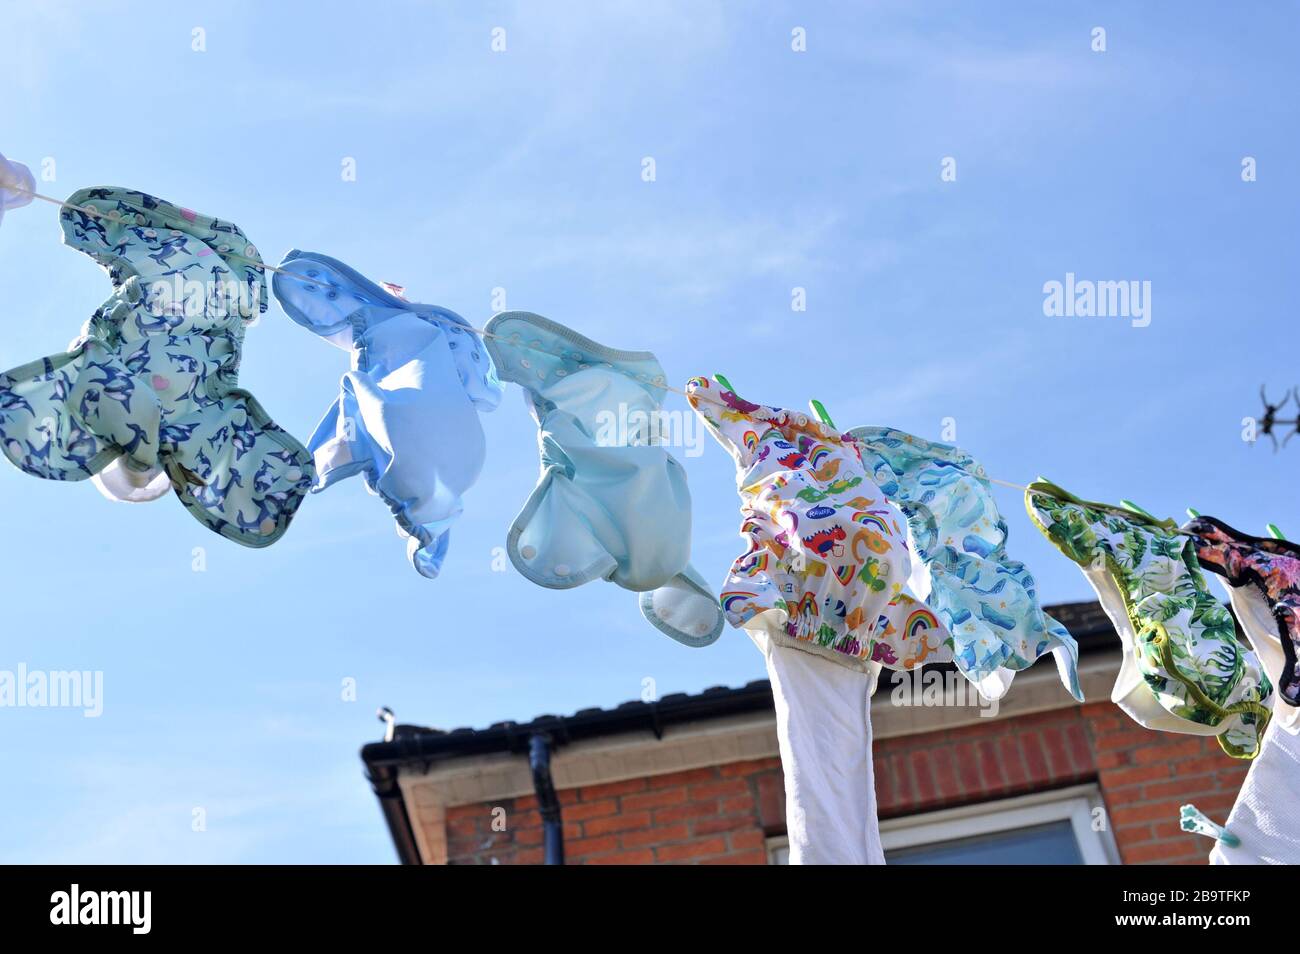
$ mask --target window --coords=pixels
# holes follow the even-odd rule
[[[1100,792],[1094,784],[887,820],[880,824],[887,864],[990,865],[1014,864],[1067,865],[1118,863],[1118,853],[1109,830],[1095,830],[1105,819]],[[769,864],[789,864],[788,840],[783,836],[768,840]]]
[[[1069,821],[1060,821],[1016,830],[994,832],[952,840],[895,849],[887,852],[887,863],[895,865],[946,864],[950,865],[1057,864],[1074,865],[1083,864],[1083,857]]]
[[[1112,837],[1104,825],[1106,819],[1099,790],[1093,784],[889,820],[880,825],[887,862],[897,864],[1112,864],[1119,858]]]

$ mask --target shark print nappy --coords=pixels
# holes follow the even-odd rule
[[[953,446],[931,442],[889,427],[858,427],[850,431],[873,478],[886,498],[907,516],[913,561],[912,590],[923,596],[949,630],[956,667],[990,700],[1003,696],[1016,672],[1027,668],[1049,651],[1054,656],[1063,685],[1081,702],[1077,644],[1064,627],[1045,612],[1038,601],[1034,579],[1025,566],[1007,557],[1007,527],[997,508],[983,469],[970,455]]]
[[[800,413],[743,400],[717,381],[701,377],[687,383],[690,405],[736,462],[746,552],[733,563],[721,597],[728,622],[745,630],[762,646],[765,640],[815,653],[847,667],[875,675],[881,668],[908,669],[952,659],[946,628],[931,609],[903,589],[911,568],[905,534],[897,513],[868,475],[855,442]]]
[[[259,253],[234,224],[203,216],[137,191],[94,187],[74,194],[60,216],[66,244],[92,257],[107,270],[114,289],[68,350],[0,374],[0,448],[14,465],[37,478],[70,481],[94,478],[102,493],[125,501],[153,500],[171,488],[198,521],[229,539],[253,548],[272,544],[286,531],[315,474],[307,449],[274,423],[250,393],[237,387],[244,328],[267,308]]]
[[[1254,758],[1270,718],[1273,688],[1258,656],[1238,639],[1231,613],[1211,595],[1198,563],[1195,540],[1181,533],[1172,521],[1160,521],[1135,511],[1082,500],[1041,478],[1028,487],[1025,504],[1032,520],[1058,549],[1081,567],[1124,642],[1124,658],[1111,699],[1141,725],[1155,730],[1216,737],[1223,750],[1235,758]]]

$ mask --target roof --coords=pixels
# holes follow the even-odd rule
[[[567,716],[545,714],[523,723],[504,721],[479,729],[460,727],[449,731],[409,724],[395,725],[393,741],[373,743],[363,747],[362,756],[368,765],[388,763],[430,763],[441,760],[500,752],[526,752],[529,738],[539,732],[549,733],[557,744],[648,728],[658,736],[668,724],[731,716],[773,708],[771,684],[765,679],[753,681],[737,688],[712,687],[695,694],[673,693],[653,702],[629,701],[612,708],[585,708]],[[1097,602],[1078,602],[1047,607],[1047,611],[1066,627],[1079,643],[1080,655],[1114,648],[1116,635],[1108,618]],[[933,667],[940,670],[954,668],[950,662]],[[876,691],[888,691],[883,681]]]
[[[666,726],[773,710],[774,705],[770,682],[764,678],[737,688],[712,687],[695,694],[674,693],[652,702],[629,701],[612,708],[585,708],[567,716],[545,714],[523,723],[502,721],[481,729],[459,728],[449,731],[410,724],[395,725],[392,740],[367,744],[360,751],[369,779],[379,800],[403,863],[420,863],[397,777],[398,769],[404,766],[428,766],[440,762],[494,753],[527,753],[531,737],[543,732],[558,746],[582,740],[636,731],[650,731],[660,738]],[[1081,656],[1115,649],[1117,634],[1099,603],[1094,601],[1053,605],[1045,608],[1076,638]],[[949,663],[932,667],[940,670],[956,668]],[[889,691],[882,680],[877,692]]]

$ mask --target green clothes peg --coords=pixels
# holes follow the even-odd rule
[[[823,404],[819,401],[815,399],[810,399],[809,404],[811,409],[821,421],[825,425],[838,431],[838,429],[830,417]]]
[[[1214,822],[1206,816],[1192,804],[1186,804],[1180,807],[1180,827],[1183,831],[1205,835],[1231,848],[1240,847],[1241,843],[1239,838],[1231,833],[1224,827]]]
[[[723,374],[715,372],[714,377],[721,385],[733,394],[737,393],[734,387],[728,379]]]
[[[1120,499],[1120,505],[1125,509],[1158,523],[1159,521],[1149,512],[1127,499]]]
[[[1280,540],[1286,540],[1285,536],[1276,524],[1270,523],[1266,525],[1267,532],[1275,539]]]
[[[1201,515],[1198,511],[1192,508],[1186,508],[1186,512],[1190,518],[1195,519],[1200,517]]]

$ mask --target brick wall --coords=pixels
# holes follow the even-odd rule
[[[766,864],[766,833],[784,829],[781,769],[778,759],[763,759],[561,791],[566,860],[570,864],[648,864],[661,863]],[[480,804],[447,809],[448,861],[453,864],[533,864],[542,862],[542,828],[535,798],[531,796],[504,800],[499,806]],[[505,831],[493,831],[493,807],[505,808]]]
[[[928,733],[878,740],[875,752],[876,781],[880,818],[900,816],[1086,782],[1096,778],[1095,761],[1086,723],[1076,707],[1007,720],[991,720],[940,733]]]
[[[876,748],[876,782],[882,819],[1095,781],[1099,784],[1124,863],[1204,863],[1210,846],[1208,839],[1178,830],[1178,806],[1190,801],[1219,822],[1226,818],[1247,766],[1224,755],[1214,740],[1144,730],[1107,702],[966,726],[958,729],[878,740]],[[765,837],[784,832],[784,800],[779,759],[763,759],[561,791],[567,863],[653,864],[657,863],[765,864]],[[450,808],[446,812],[448,862],[455,864],[534,864],[542,862],[542,828],[535,800],[532,796]],[[504,810],[504,831],[493,830],[495,808]]]
[[[1097,763],[1099,781],[1124,864],[1204,864],[1212,843],[1203,836],[1184,833],[1178,827],[1179,806],[1191,802],[1220,824],[1225,821],[1250,763],[1228,757],[1214,739],[1152,732],[1137,725],[1112,704],[1096,703],[1080,708],[1088,724]]]

